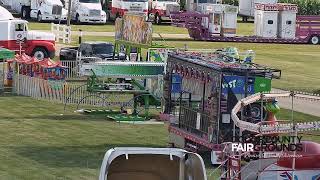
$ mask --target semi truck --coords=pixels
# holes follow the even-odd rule
[[[159,24],[160,24],[164,21],[171,21],[171,13],[176,13],[180,11],[180,5],[178,1],[176,0],[149,0],[149,6],[148,15],[150,19],[150,20],[154,20],[154,23]]]
[[[260,3],[270,4],[274,4],[278,2],[278,0],[239,0],[239,16],[241,16],[244,22],[248,21],[249,18],[254,18],[255,14],[254,15],[255,9],[255,4]]]
[[[102,8],[100,0],[72,0],[71,9],[72,20],[79,24],[82,23],[87,23],[102,24],[106,23],[106,12],[102,10]]]
[[[67,10],[63,8],[63,3],[59,0],[8,0],[0,0],[3,6],[12,11],[20,14],[22,19],[28,19],[30,18],[35,19],[39,22],[44,21],[66,21],[67,19]]]
[[[103,9],[106,11],[106,16],[107,21],[111,20],[115,20],[117,17],[121,17],[127,12],[134,12],[142,14],[146,17],[146,21],[147,20],[148,14],[148,1],[146,0],[102,0]]]
[[[19,19],[15,19],[10,12],[6,9],[0,6],[0,27],[2,27],[0,30],[0,46],[14,51],[17,53],[26,53],[27,55],[34,56],[38,59],[41,60],[48,57],[53,58],[55,54],[55,38],[54,34],[50,33],[35,31],[28,31],[28,22],[24,20]]]

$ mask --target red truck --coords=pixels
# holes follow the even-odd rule
[[[20,52],[28,54],[26,55],[34,56],[38,59],[43,59],[48,57],[53,58],[55,54],[55,38],[54,34],[50,33],[35,31],[28,31],[28,22],[24,20],[16,19],[13,17],[11,13],[4,8],[0,6],[0,27],[2,27],[0,30],[0,46],[14,51],[17,53]]]

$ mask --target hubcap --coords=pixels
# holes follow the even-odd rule
[[[44,54],[45,53],[41,51],[37,51],[34,53],[34,57],[35,57],[39,60],[43,60],[45,56]]]
[[[311,40],[312,44],[318,44],[319,42],[319,38],[316,36],[314,36],[314,38],[313,36]]]

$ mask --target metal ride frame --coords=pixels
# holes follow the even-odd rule
[[[224,77],[233,76],[243,76],[245,86],[243,87],[247,90],[249,77],[261,76],[264,77],[268,74],[274,78],[277,78],[282,75],[280,70],[257,65],[253,63],[244,69],[229,67],[227,62],[225,67],[214,64],[209,64],[212,62],[201,61],[202,56],[201,52],[200,55],[192,54],[189,58],[188,56],[184,57],[179,55],[173,55],[169,58],[167,68],[167,75],[166,80],[169,84],[164,85],[166,90],[171,88],[172,74],[177,73],[183,76],[188,82],[190,78],[192,86],[200,87],[200,89],[195,90],[201,94],[194,94],[193,97],[200,96],[199,106],[200,106],[198,110],[190,110],[192,106],[188,102],[190,98],[183,96],[189,93],[181,91],[179,99],[172,98],[170,89],[164,97],[166,101],[165,108],[165,114],[172,114],[172,111],[175,106],[179,106],[179,117],[174,118],[179,124],[172,123],[169,127],[169,132],[174,136],[183,137],[188,144],[193,143],[197,146],[212,150],[219,151],[221,150],[221,143],[226,141],[220,139],[220,136],[227,137],[227,136],[231,137],[232,132],[224,131],[228,129],[233,129],[231,123],[227,124],[220,122],[222,114],[220,111],[223,106],[222,103],[221,92],[223,82],[227,82]],[[205,93],[207,97],[212,90],[208,89],[213,82],[216,82],[217,92],[213,92],[214,96],[210,95],[212,101],[217,102],[212,109],[209,114],[204,111],[204,100],[206,100]],[[193,81],[194,77],[191,78],[190,74],[197,74],[196,70],[205,75],[203,78],[199,77],[197,82],[204,81],[198,85]],[[233,107],[233,102],[226,100],[227,106]],[[211,79],[209,83],[200,79]],[[196,128],[197,121],[199,121],[199,128]],[[206,124],[212,124],[205,128],[203,127]],[[187,102],[184,105],[182,102],[183,101]],[[239,63],[230,63],[234,65]],[[190,69],[194,73],[190,73]],[[191,129],[190,125],[194,125]],[[227,111],[223,113],[228,113]]]
[[[64,108],[66,111],[66,105],[71,101],[72,97],[77,95],[80,89],[86,88],[87,93],[82,95],[77,101],[77,109],[79,109],[80,104],[83,104],[86,99],[94,97],[100,99],[99,106],[109,106],[110,108],[114,105],[119,106],[121,110],[130,107],[133,111],[133,115],[137,115],[144,111],[144,114],[147,118],[149,115],[149,110],[152,103],[152,99],[157,98],[149,91],[144,86],[139,84],[133,79],[132,82],[133,85],[137,86],[138,89],[134,90],[118,89],[120,90],[107,90],[100,87],[105,83],[99,85],[97,76],[107,78],[144,78],[144,79],[155,78],[161,79],[162,76],[165,69],[165,62],[130,62],[112,61],[108,62],[100,61],[93,61],[93,63],[88,63],[80,64],[80,76],[88,76],[87,84],[82,85],[73,90],[66,99]],[[133,94],[133,98],[128,99],[128,101],[122,102],[119,101],[115,102],[109,99],[117,100],[121,99],[117,95],[121,96],[121,94]],[[145,107],[139,110],[138,107],[140,101]]]
[[[258,93],[247,97],[239,101],[232,110],[231,116],[233,121],[236,126],[240,128],[240,133],[245,130],[251,132],[256,133],[256,136],[268,135],[273,134],[294,134],[296,144],[297,138],[298,133],[309,131],[313,131],[320,130],[320,121],[307,122],[303,123],[298,123],[294,121],[293,113],[294,105],[294,98],[306,98],[318,101],[320,101],[320,98],[315,98],[309,97],[309,98],[304,95],[295,94],[294,92],[287,92],[283,93],[270,93],[266,94],[262,93]],[[251,123],[244,121],[238,117],[237,113],[241,112],[244,107],[252,103],[259,101],[262,103],[266,100],[274,99],[275,98],[291,98],[291,121],[287,121],[279,120],[276,121],[277,124],[269,125],[264,125],[262,114],[261,117],[261,122],[257,124]],[[235,179],[240,180],[242,176],[241,173],[245,170],[247,166],[241,169],[241,158],[249,154],[248,152],[241,152],[237,154],[230,151],[230,146],[231,142],[224,143],[224,151],[226,158],[220,166],[213,171],[210,175],[214,173],[216,170],[226,166],[228,169],[221,174],[220,178],[224,177],[228,180]],[[261,160],[266,159],[277,159],[277,157],[265,158],[264,159],[262,149],[256,153],[259,153],[258,166],[258,172],[251,172],[245,175],[244,179],[245,179],[252,175],[257,175],[258,177],[260,173],[270,171],[291,171],[293,178],[295,173],[296,152],[295,150],[292,159],[292,167],[290,170],[286,169],[274,170],[264,170]],[[304,155],[303,157],[309,156],[313,156],[314,154]],[[233,131],[235,132],[235,127]]]

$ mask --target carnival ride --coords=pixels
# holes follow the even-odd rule
[[[280,78],[281,74],[280,70],[260,65],[253,63],[252,50],[244,55],[242,60],[238,59],[239,55],[235,49],[226,48],[228,49],[212,50],[207,52],[187,51],[179,51],[170,53],[167,63],[166,72],[166,76],[164,79],[164,112],[161,117],[170,121],[169,132],[172,145],[190,150],[211,151],[221,151],[221,143],[232,140],[232,130],[234,125],[231,119],[231,110],[238,100],[249,95],[259,92],[266,92],[271,90],[271,78]],[[256,121],[260,120],[260,114],[265,114],[264,111],[260,111],[261,107],[255,103],[244,115],[248,116],[248,120],[252,121]],[[212,163],[214,164],[219,163],[213,152]],[[180,84],[175,80],[180,79]]]
[[[253,137],[259,137],[257,138],[280,136],[287,134],[293,137],[293,143],[282,149],[278,149],[278,144],[267,143],[262,145],[262,141],[258,147],[254,152],[247,152],[241,151],[235,152],[231,151],[230,146],[231,142],[224,143],[224,149],[223,151],[225,159],[221,166],[222,168],[223,166],[221,178],[230,179],[244,179],[248,180],[255,179],[263,180],[270,179],[292,179],[296,180],[301,179],[309,179],[316,180],[320,178],[320,144],[309,141],[301,141],[301,136],[299,140],[298,134],[302,134],[308,132],[314,132],[320,130],[320,121],[304,122],[300,120],[294,120],[293,113],[291,119],[292,120],[279,120],[273,119],[272,123],[263,120],[263,116],[261,116],[261,121],[255,123],[247,121],[242,118],[239,118],[239,113],[243,112],[246,107],[253,103],[273,102],[277,98],[291,98],[293,107],[294,103],[294,98],[299,98],[299,96],[291,92],[286,93],[257,93],[242,99],[235,105],[231,112],[231,116],[235,126],[233,129],[235,135],[235,127],[239,127],[240,133],[252,133]],[[256,157],[244,166],[241,166],[241,161],[246,159],[246,157],[255,154]],[[295,148],[290,150],[290,146],[295,146],[300,143],[301,150]],[[250,139],[245,139],[246,142],[250,142]],[[232,142],[242,142],[238,140]]]
[[[125,52],[126,59],[122,60],[117,60],[113,59],[109,61],[94,61],[87,63],[80,63],[79,68],[79,75],[87,77],[87,83],[72,91],[67,99],[66,104],[68,103],[70,98],[76,94],[78,89],[86,85],[87,94],[83,95],[77,103],[77,110],[80,104],[93,96],[102,100],[100,105],[108,109],[98,111],[94,110],[84,110],[84,112],[94,112],[105,113],[108,118],[118,121],[142,121],[150,118],[149,108],[159,108],[161,104],[162,92],[162,78],[165,71],[165,67],[168,50],[167,46],[152,43],[152,24],[144,21],[146,20],[140,15],[127,13],[123,18],[118,18],[115,23],[116,31],[115,39],[114,57],[120,52]],[[147,55],[144,59],[144,51],[147,51]]]

